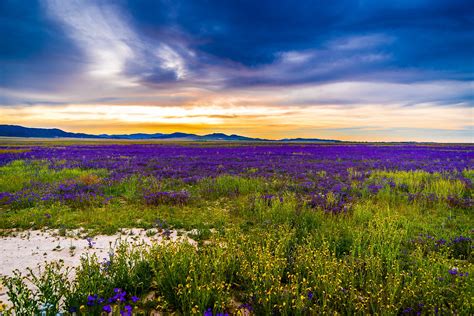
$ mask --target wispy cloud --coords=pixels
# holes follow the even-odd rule
[[[47,0],[47,8],[54,18],[63,23],[67,30],[67,33],[84,52],[88,58],[87,63],[87,73],[92,77],[102,80],[107,80],[119,85],[128,85],[133,84],[133,78],[128,78],[124,76],[124,71],[127,61],[137,57],[133,48],[140,45],[140,40],[133,31],[129,28],[124,19],[114,7],[110,6],[97,6],[94,2]]]
[[[391,36],[384,34],[368,34],[364,35],[357,35],[340,37],[329,41],[324,45],[331,50],[341,51],[368,50],[379,47],[388,45],[394,42],[395,38]]]
[[[72,1],[47,0],[47,11],[67,29],[67,33],[84,52],[87,57],[87,74],[94,79],[118,86],[137,86],[141,76],[151,71],[156,71],[161,68],[164,72],[172,71],[177,79],[184,79],[187,73],[186,62],[178,50],[173,49],[172,45],[163,41],[156,42],[148,41],[134,30],[127,15],[113,5],[105,3],[71,0]]]

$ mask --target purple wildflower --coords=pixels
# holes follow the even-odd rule
[[[121,310],[120,313],[120,315],[125,316],[132,316],[131,307],[129,311],[128,309],[126,308],[130,306],[127,306],[129,305],[125,306],[125,310]]]
[[[91,237],[87,237],[86,240],[88,243],[88,247],[90,248],[94,248],[92,247],[96,244]]]

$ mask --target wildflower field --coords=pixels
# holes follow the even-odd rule
[[[133,247],[123,244],[111,250],[108,258],[84,257],[79,267],[71,268],[52,262],[26,276],[19,273],[1,278],[12,307],[2,313],[50,315],[149,315],[153,313],[181,315],[274,315],[367,314],[395,315],[406,314],[470,315],[474,313],[474,260],[473,251],[474,217],[473,213],[474,145],[408,144],[326,144],[232,143],[58,143],[0,145],[0,228],[3,236],[14,230],[45,229],[86,229],[91,234],[112,234],[121,228],[145,228],[149,234],[160,234],[166,238],[172,229],[184,231],[195,243],[169,241],[151,246]]]

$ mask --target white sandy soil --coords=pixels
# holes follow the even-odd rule
[[[15,232],[6,237],[0,237],[0,276],[11,276],[14,270],[18,270],[23,273],[27,272],[27,268],[36,268],[46,262],[62,260],[66,267],[76,267],[79,265],[81,256],[87,254],[96,254],[99,259],[108,258],[110,250],[116,246],[121,242],[126,242],[134,245],[160,243],[165,242],[163,240],[196,242],[186,237],[186,233],[179,237],[177,231],[172,231],[168,238],[163,237],[161,233],[151,236],[147,236],[146,231],[142,229],[125,229],[114,235],[99,235],[92,238],[92,247],[90,247],[88,240],[85,238],[86,234],[80,230],[68,231],[66,236],[60,236],[58,230],[32,230],[19,232]],[[0,301],[6,302],[7,300],[4,287],[0,291]]]

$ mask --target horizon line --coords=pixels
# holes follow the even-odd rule
[[[24,136],[8,136],[0,135],[0,138],[11,138],[40,139],[44,140],[51,139],[58,140],[62,139],[73,140],[117,141],[131,141],[135,142],[158,141],[164,141],[169,142],[173,141],[180,142],[252,142],[277,142],[308,143],[320,141],[324,143],[405,143],[428,144],[461,144],[474,145],[474,141],[469,142],[457,141],[446,141],[442,142],[438,141],[396,140],[347,140],[335,138],[305,137],[299,137],[269,138],[265,138],[249,136],[233,133],[231,134],[223,132],[217,131],[205,134],[201,134],[178,131],[168,133],[162,132],[138,132],[115,134],[117,133],[102,133],[100,134],[74,131],[73,132],[57,127],[34,127],[12,124],[0,124],[0,126],[8,126],[29,129],[58,130],[66,133],[77,134],[83,134],[89,136],[97,136],[97,138],[85,137],[46,137]],[[166,138],[162,139],[156,138],[141,139],[119,138],[113,138],[119,136],[131,136],[139,134],[146,135],[153,135],[157,134],[164,135],[172,135],[180,133],[192,136],[204,137],[219,134],[229,137],[235,136],[249,138],[249,140],[206,140],[178,138]],[[111,138],[103,138],[99,136],[106,136]]]

